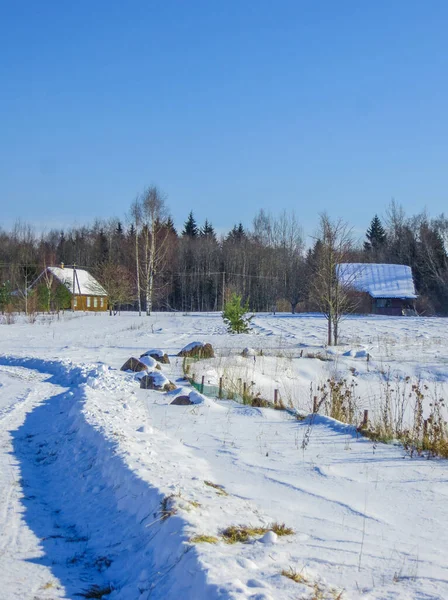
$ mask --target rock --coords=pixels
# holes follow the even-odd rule
[[[196,342],[192,342],[186,346],[179,352],[177,356],[182,357],[192,357],[201,359],[210,358],[214,358],[214,352],[213,348],[210,343]]]
[[[147,366],[149,370],[153,369],[158,365],[157,361],[153,358],[149,356],[145,355],[144,355],[140,357],[139,361]]]
[[[244,358],[256,356],[257,354],[256,350],[252,349],[254,348],[250,348],[246,347],[248,348],[244,348],[241,354],[241,356],[246,357]]]
[[[177,386],[173,383],[170,381],[164,385],[163,389],[165,392],[169,392],[177,389]]]
[[[181,395],[174,399],[170,404],[173,405],[192,405],[193,403],[187,396],[183,395]]]
[[[132,371],[134,372],[147,371],[148,369],[147,365],[146,365],[138,359],[134,357],[130,357],[124,364],[121,368],[122,371]]]
[[[140,380],[140,388],[161,391],[166,391],[165,386],[171,383],[163,374],[157,371],[154,371],[143,376]]]
[[[161,350],[159,349],[151,349],[142,354],[141,357],[148,356],[152,358],[158,362],[164,364],[170,364],[170,361],[168,355]]]

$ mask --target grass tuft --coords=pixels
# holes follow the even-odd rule
[[[197,544],[202,543],[217,544],[219,541],[217,537],[208,535],[197,535],[188,540],[192,543]]]
[[[287,527],[284,523],[280,524],[276,522],[272,524],[271,524],[269,528],[269,530],[273,531],[275,533],[279,536],[283,536],[292,535],[295,533],[293,529],[289,527]]]
[[[295,570],[291,567],[287,570],[282,570],[281,575],[282,575],[288,578],[297,583],[308,585],[308,581],[304,575],[300,572]]]
[[[240,542],[247,542],[251,538],[257,536],[263,535],[269,531],[269,528],[263,527],[259,527],[245,526],[239,525],[241,526],[232,526],[228,527],[222,531],[222,536],[227,543],[232,544]]]
[[[228,496],[228,493],[227,493],[222,485],[216,484],[210,481],[206,480],[204,480],[204,484],[215,489],[219,495],[226,496]]]
[[[165,520],[172,516],[177,512],[172,503],[173,502],[174,494],[170,494],[172,495],[165,496],[160,503],[161,509],[160,507],[161,516],[162,520]]]
[[[107,595],[111,594],[112,590],[110,585],[103,587],[98,586],[94,585],[87,590],[76,595],[84,598],[93,599],[100,599]]]
[[[287,527],[285,524],[273,523],[266,527],[255,527],[248,525],[230,526],[223,530],[221,534],[225,542],[231,544],[241,542],[245,542],[254,537],[263,535],[270,531],[272,531],[279,536],[294,535],[294,529]]]

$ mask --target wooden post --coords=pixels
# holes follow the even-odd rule
[[[365,408],[364,413],[362,425],[363,428],[367,428],[368,426],[368,410],[366,409]]]
[[[278,389],[275,389],[274,392],[274,405],[277,405],[278,403]]]
[[[205,377],[203,374],[201,381],[201,393],[205,392],[204,391],[204,383]]]
[[[192,383],[196,382],[195,381],[195,373],[193,373],[192,376]]]
[[[423,436],[426,437],[427,437],[428,429],[428,420],[425,419],[423,423]]]
[[[243,385],[243,401],[247,400],[246,399],[246,382],[244,382]]]
[[[223,382],[223,378],[221,377],[220,376],[219,383],[219,389],[218,398],[221,399],[222,397]]]
[[[318,411],[318,401],[317,396],[314,396],[313,401],[313,413],[317,413]]]

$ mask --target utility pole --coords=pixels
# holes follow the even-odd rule
[[[223,271],[222,274],[223,278],[222,283],[222,310],[224,313],[225,303],[225,271]]]
[[[74,262],[73,267],[73,280],[72,284],[73,290],[72,296],[73,294],[73,313],[75,310],[75,282],[76,272],[75,268],[76,266]]]

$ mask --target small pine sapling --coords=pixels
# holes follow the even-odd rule
[[[248,299],[244,305],[241,304],[242,297],[233,292],[231,299],[226,302],[222,316],[224,321],[225,322],[230,333],[248,333],[250,329],[250,322],[253,316],[247,316],[249,309],[249,304]]]

